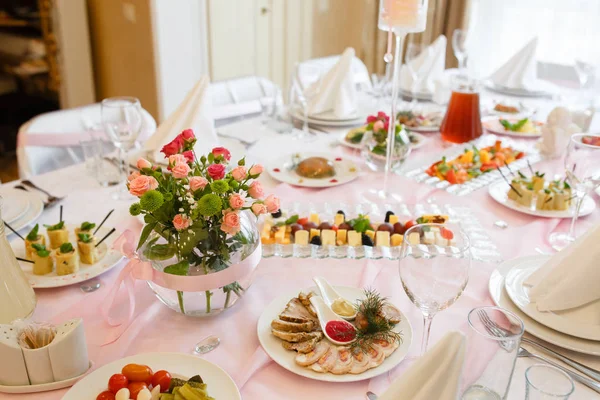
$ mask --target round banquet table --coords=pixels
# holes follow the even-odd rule
[[[422,328],[422,316],[402,290],[398,273],[398,262],[389,260],[313,259],[279,258],[261,259],[254,283],[242,300],[230,310],[211,318],[199,319],[182,316],[161,304],[144,282],[137,281],[135,286],[137,307],[133,322],[117,340],[107,345],[103,345],[119,328],[110,327],[98,312],[120,271],[120,266],[100,276],[101,288],[94,293],[83,293],[77,285],[61,288],[36,290],[38,302],[33,319],[57,323],[73,317],[83,317],[87,337],[89,354],[95,368],[120,358],[144,352],[177,352],[190,353],[195,343],[209,334],[221,337],[221,346],[202,357],[220,366],[234,378],[244,399],[364,399],[367,389],[379,394],[414,361],[409,357],[418,355]],[[336,384],[309,380],[287,371],[271,360],[260,347],[256,332],[256,324],[263,309],[279,294],[312,286],[312,278],[319,274],[337,285],[374,288],[401,308],[413,326],[413,340],[408,359],[389,372],[372,379],[353,383]],[[505,259],[536,254],[535,247],[551,252],[546,239],[551,232],[568,230],[570,220],[538,218],[518,213],[496,203],[487,193],[487,188],[480,189],[466,196],[459,197],[395,174],[390,181],[392,190],[401,194],[408,205],[428,201],[471,208]],[[110,209],[116,208],[106,226],[114,225],[119,231],[136,225],[136,219],[128,215],[128,202],[111,200],[111,188],[101,188],[82,164],[34,177],[33,182],[58,196],[67,195],[63,202],[65,221],[99,221]],[[261,139],[246,149],[232,139],[223,140],[237,157],[246,151],[248,162],[265,162],[289,152],[319,149],[346,157],[354,158],[362,165],[358,152],[336,144],[340,130],[320,134],[311,144],[295,141],[288,135],[280,135],[261,128],[258,120],[246,120],[217,129],[224,132],[234,132],[241,129],[262,129]],[[260,179],[265,187],[265,192],[279,195],[283,209],[286,203],[294,201],[360,203],[363,191],[382,186],[382,175],[364,168],[360,178],[348,184],[328,189],[311,189],[294,187],[276,182],[265,173]],[[468,287],[456,303],[436,316],[432,328],[430,347],[449,330],[467,331],[466,316],[473,307],[493,304],[488,292],[488,279],[496,264],[473,262]],[[423,164],[436,158],[444,148],[438,133],[426,134],[430,139],[424,147],[413,152],[405,168]],[[534,361],[519,358],[508,399],[524,399],[524,371]],[[16,395],[0,394],[0,399],[39,400],[61,399],[67,389],[42,393]],[[553,174],[562,172],[562,159],[539,162],[534,168]],[[579,220],[578,229],[582,231],[600,222],[600,211],[595,210],[592,214]],[[598,394],[577,383],[573,399],[600,398]],[[58,206],[44,212],[38,223],[54,223],[58,213]],[[600,368],[600,360],[560,350],[596,368]],[[508,223],[508,229],[494,227],[494,222],[501,219]],[[122,288],[116,302],[126,308]],[[599,132],[600,118],[596,117],[592,125]],[[552,107],[549,103],[541,117]]]

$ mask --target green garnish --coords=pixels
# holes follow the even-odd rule
[[[373,344],[380,340],[384,340],[391,344],[394,343],[402,343],[402,338],[401,334],[393,331],[395,324],[385,318],[384,310],[388,305],[387,299],[373,290],[364,290],[365,299],[357,301],[355,305],[357,312],[356,326],[357,324],[356,339],[351,345],[352,352],[358,351],[367,352],[373,348]]]
[[[276,223],[275,226],[279,226],[290,225],[295,223],[298,221],[299,217],[298,215],[295,215],[291,216],[287,219],[285,221]]]
[[[39,229],[39,224],[36,224],[32,230],[30,231],[26,237],[26,239],[30,241],[36,241],[39,235],[38,233]]]
[[[527,179],[525,175],[519,171],[518,170],[518,175],[523,179]]]
[[[52,231],[59,230],[63,229],[64,225],[64,221],[62,221],[54,225],[44,225],[48,231]]]
[[[62,253],[64,254],[72,252],[74,250],[72,244],[68,242],[67,243],[63,243],[60,247],[60,253]]]
[[[372,153],[382,156],[384,156],[386,155],[387,147],[386,145],[375,145],[371,150]]]
[[[565,179],[563,182],[565,190],[566,189],[571,189],[571,187],[567,182]]]
[[[78,233],[78,237],[81,242],[86,243],[90,243],[93,239],[93,235],[91,235],[87,233]]]
[[[538,171],[536,171],[535,174],[536,177],[543,178],[545,175],[545,173],[541,173]]]
[[[528,118],[524,118],[513,124],[508,121],[509,120],[501,119],[499,121],[500,123],[506,130],[511,131],[517,131],[523,127],[528,121]]]
[[[95,227],[96,225],[95,223],[87,222],[88,221],[81,223],[80,230],[83,231],[89,231]]]
[[[371,228],[370,220],[368,219],[366,215],[360,214],[358,214],[360,215],[356,218],[349,221],[348,222],[353,228],[356,231],[360,233],[364,233],[365,232]]]
[[[32,248],[36,250],[37,255],[41,257],[47,257],[50,255],[50,251],[46,249],[45,245],[36,243],[34,244],[32,244]]]

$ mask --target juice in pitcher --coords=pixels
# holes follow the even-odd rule
[[[473,80],[463,77],[455,77],[452,81],[452,92],[448,107],[440,128],[441,136],[443,140],[454,143],[462,143],[470,141],[481,136],[483,132],[481,121],[478,84]]]

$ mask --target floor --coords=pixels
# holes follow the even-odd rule
[[[0,183],[4,183],[18,179],[18,168],[16,155],[14,152],[9,154],[4,154],[0,155]]]

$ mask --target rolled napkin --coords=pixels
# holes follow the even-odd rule
[[[598,260],[600,256],[600,224],[591,229],[569,246],[553,256],[548,261],[525,280],[524,285],[530,287],[529,294],[530,302],[535,303],[538,311],[561,311],[581,306],[600,299],[600,268],[598,268]]]
[[[444,35],[440,35],[435,41],[421,52],[415,59],[409,62],[417,69],[420,79],[420,83],[416,90],[417,93],[434,93],[436,89],[436,85],[435,81],[443,78],[445,67],[445,63],[447,39]],[[408,67],[409,66],[403,65],[400,74],[400,83],[403,90],[408,91],[412,91],[413,79]]]
[[[354,75],[352,69],[352,61],[355,55],[355,50],[352,48],[346,48],[338,61],[321,79],[310,86],[305,90],[309,93],[308,97],[311,98],[310,93],[315,93],[308,106],[308,114],[315,115],[326,112],[331,111],[339,118],[351,117],[357,112],[357,98]]]
[[[546,124],[542,128],[542,138],[539,145],[541,153],[547,157],[556,158],[562,156],[566,149],[571,135],[581,132],[580,127],[572,121],[572,114],[567,108],[561,107],[557,107],[552,110],[548,116]]]
[[[538,39],[535,37],[515,54],[510,59],[491,75],[490,80],[496,85],[507,88],[516,89],[534,90],[538,89],[536,52]]]
[[[383,395],[379,396],[379,400],[395,400],[400,399],[423,400],[456,400],[460,387],[460,382],[466,347],[464,335],[458,332],[449,332],[432,348],[423,356],[416,361],[402,376],[392,383]]]
[[[188,93],[183,101],[176,110],[172,112],[166,120],[160,124],[155,133],[145,142],[144,149],[147,157],[154,162],[162,161],[165,157],[160,151],[164,144],[172,141],[179,134],[184,130],[190,128],[196,133],[197,141],[194,150],[198,153],[208,153],[218,142],[211,113],[212,109],[211,104],[211,100],[208,94],[209,80],[208,76],[203,76]]]

